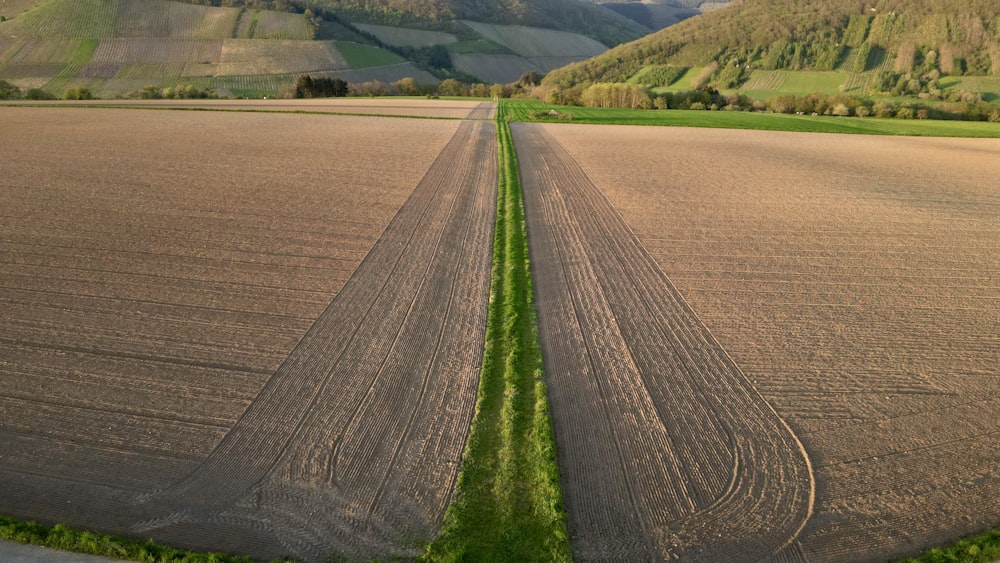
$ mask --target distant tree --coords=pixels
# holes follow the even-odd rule
[[[440,96],[463,96],[467,95],[467,91],[465,85],[456,79],[448,78],[439,83],[435,92]]]
[[[19,99],[21,96],[21,90],[16,86],[4,80],[0,80],[0,100],[6,100]]]
[[[404,96],[411,96],[420,94],[421,90],[420,86],[413,77],[405,77],[395,82],[393,86],[397,93]]]
[[[31,88],[24,93],[23,98],[27,100],[51,100],[56,98],[53,95],[39,88]]]
[[[507,96],[504,85],[498,83],[494,83],[490,88],[490,96],[496,98],[502,98]]]
[[[294,97],[301,98],[343,97],[348,94],[348,83],[342,79],[338,78],[330,78],[324,77],[314,78],[309,75],[304,75],[297,79],[295,88]]]
[[[90,100],[94,98],[94,97],[90,90],[86,88],[77,88],[73,89],[67,89],[64,93],[63,99],[68,100]]]
[[[360,83],[353,83],[348,85],[348,95],[355,96],[367,96],[372,97],[390,95],[392,90],[390,85],[380,81],[376,80],[374,81],[368,81]]]
[[[766,102],[767,108],[776,113],[792,113],[796,111],[796,98],[791,95],[778,95],[767,99]]]
[[[478,97],[482,98],[489,97],[489,88],[486,84],[480,83],[476,83],[469,86],[469,95],[474,97]]]
[[[535,71],[528,71],[520,76],[515,84],[522,88],[530,88],[538,85],[541,81],[540,75]]]

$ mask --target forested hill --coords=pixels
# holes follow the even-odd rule
[[[515,24],[562,30],[588,36],[608,46],[614,46],[640,37],[650,31],[639,24],[608,9],[581,0],[180,0],[192,3],[219,6],[242,6],[280,10],[301,10],[319,7],[342,15],[355,22],[367,22],[390,25],[405,25],[424,24],[430,26],[456,20],[467,20],[498,24]]]
[[[752,69],[783,70],[835,70],[847,66],[863,70],[884,65],[885,70],[903,73],[931,68],[945,74],[960,75],[1000,74],[1000,3],[996,0],[835,0],[736,0],[728,7],[683,21],[674,26],[609,51],[594,58],[553,71],[546,78],[544,83],[566,87],[593,82],[623,82],[650,65],[702,66],[718,64],[713,81],[722,88],[738,86]]]

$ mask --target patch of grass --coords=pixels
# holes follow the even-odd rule
[[[821,116],[803,116],[782,114],[715,111],[673,110],[635,110],[574,107],[544,104],[533,100],[514,100],[508,103],[512,121],[537,121],[533,114],[555,110],[561,114],[570,115],[574,123],[699,127],[832,133],[921,136],[1000,138],[1000,128],[994,123],[965,121],[913,120]]]
[[[524,214],[516,156],[504,110],[506,102],[498,108],[499,182],[487,337],[476,410],[453,503],[447,511],[441,536],[427,548],[425,561],[567,561],[571,560],[545,389],[542,379],[542,360],[535,316]]]
[[[705,68],[701,66],[697,66],[693,67],[689,67],[682,75],[677,78],[668,86],[657,87],[652,90],[655,92],[674,92],[686,90],[690,90],[692,87],[692,83],[701,73]]]
[[[336,44],[337,49],[351,67],[355,69],[382,66],[398,63],[405,60],[401,57],[387,50],[376,47],[350,42],[342,42],[338,41]]]
[[[668,65],[649,65],[642,69],[628,80],[627,83],[632,84],[643,84],[652,87],[667,87],[674,83],[689,70],[685,67]]]
[[[993,529],[974,537],[962,540],[950,547],[931,549],[922,556],[915,558],[904,559],[899,563],[987,563],[1000,560],[1000,529]]]
[[[82,66],[90,62],[93,55],[99,44],[99,40],[95,38],[81,38],[78,48],[75,51],[69,63],[71,65],[78,66]]]
[[[139,541],[91,532],[70,529],[58,524],[52,527],[48,527],[32,522],[22,522],[11,518],[0,516],[0,539],[69,551],[113,558],[155,563],[165,562],[178,563],[250,563],[252,558],[228,555],[221,553],[199,553],[167,547],[150,541]]]

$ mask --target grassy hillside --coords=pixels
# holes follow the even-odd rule
[[[354,82],[379,81],[392,82],[409,76],[424,84],[438,81],[434,76],[379,46],[344,40],[316,40],[316,21],[301,13],[272,11],[251,7],[218,7],[162,0],[6,0],[0,6],[0,77],[24,90],[38,87],[59,98],[68,90],[86,89],[98,97],[134,96],[155,91],[190,87],[197,91],[212,89],[231,95],[272,96],[290,88],[301,74],[341,76]],[[350,37],[365,42],[364,37]]]
[[[776,77],[758,72],[784,71],[837,72],[845,73],[836,88],[867,94],[916,95],[923,93],[930,99],[944,97],[939,78],[1000,75],[1000,7],[995,0],[961,0],[947,4],[931,0],[745,0],[688,20],[634,42],[622,45],[594,58],[550,73],[544,83],[564,87],[596,82],[626,82],[650,64],[686,67],[716,67],[706,78],[707,83],[721,89],[733,89]]]
[[[507,3],[476,3],[447,0],[411,1],[291,0],[3,0],[0,13],[0,78],[24,90],[38,87],[57,97],[70,90],[86,89],[98,97],[120,97],[177,87],[220,90],[223,95],[273,96],[289,89],[301,74],[340,77],[355,83],[394,82],[409,76],[422,84],[436,84],[440,79],[456,77],[468,82],[511,83],[526,72],[545,72],[604,52],[607,46],[592,37],[598,36],[609,42],[638,37],[638,25],[599,7],[572,0],[534,0],[520,11]],[[545,28],[498,22],[540,22]],[[585,29],[591,36],[555,28]],[[454,19],[474,15],[478,21]]]

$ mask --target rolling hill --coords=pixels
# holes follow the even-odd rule
[[[641,26],[608,10],[573,0],[536,0],[522,4],[461,2],[440,0],[425,2],[355,2],[351,0],[318,0],[305,9],[303,2],[280,0],[248,0],[244,2],[197,1],[139,0],[4,0],[0,7],[0,78],[23,89],[41,88],[59,97],[66,90],[85,88],[102,98],[135,95],[148,87],[189,87],[231,95],[256,97],[279,94],[304,74],[341,78],[353,83],[392,82],[408,77],[427,85],[449,76],[488,83],[513,81],[527,71],[544,72],[599,54],[611,44],[640,36]]]
[[[729,4],[728,0],[713,2],[698,0],[595,0],[596,4],[611,10],[636,22],[652,31],[663,29],[686,19],[705,12],[714,10]]]
[[[543,83],[564,88],[599,82],[626,82],[640,74],[669,75],[676,83],[684,72],[649,72],[649,67],[692,69],[702,82],[724,90],[747,87],[765,92],[781,92],[782,82],[797,72],[826,73],[813,77],[835,91],[867,95],[872,93],[940,97],[948,87],[982,93],[985,99],[995,99],[1000,83],[1000,6],[993,0],[963,0],[945,6],[931,0],[823,0],[804,2],[796,0],[742,0],[722,9],[690,19],[636,41],[616,47],[593,58],[551,72]],[[649,86],[669,86],[660,82]]]
[[[162,0],[37,0],[19,2],[22,11],[3,16],[7,19],[0,24],[0,77],[24,89],[41,88],[59,97],[67,89],[87,88],[98,97],[132,96],[148,87],[190,87],[227,94],[253,96],[273,95],[303,74],[350,77],[355,81],[375,80],[392,81],[409,76],[423,82],[435,82],[435,78],[409,61],[382,49],[345,41],[315,41],[313,25],[301,14],[231,7],[202,6]]]

